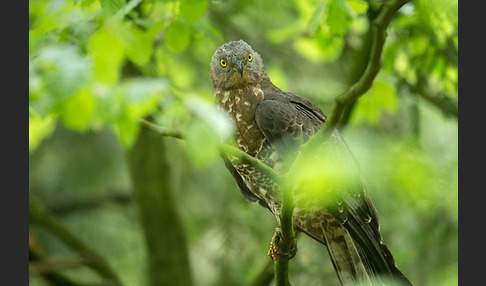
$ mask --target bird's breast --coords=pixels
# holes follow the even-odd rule
[[[265,139],[255,120],[255,113],[257,105],[263,100],[264,94],[261,88],[257,87],[246,87],[242,88],[236,88],[225,90],[216,91],[216,96],[220,108],[227,112],[234,121],[236,127],[235,134],[236,140],[240,148],[245,152],[253,156],[256,156],[262,148]]]

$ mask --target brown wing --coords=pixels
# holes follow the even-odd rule
[[[370,274],[387,275],[403,278],[406,282],[410,283],[396,267],[393,257],[387,247],[383,244],[379,229],[378,214],[359,177],[354,181],[358,183],[347,184],[334,195],[334,205],[330,206],[328,210],[347,230],[352,238],[363,263]],[[291,152],[306,141],[321,128],[325,121],[326,117],[319,108],[304,98],[288,93],[267,93],[264,100],[257,107],[255,117],[256,122],[268,141],[280,152]],[[334,153],[338,153],[343,160],[343,164],[349,164],[349,168],[357,169],[357,165],[349,149],[339,133],[335,131],[329,143]],[[318,240],[325,244],[329,237],[319,237]],[[336,261],[332,261],[337,269]],[[333,250],[328,247],[331,255]],[[335,250],[341,252],[341,248]]]
[[[288,93],[282,93],[277,96],[265,94],[265,99],[256,107],[255,119],[260,129],[270,143],[275,145],[279,145],[277,149],[284,153],[295,150],[306,141],[321,128],[325,121],[326,117],[320,109],[309,101],[301,97]]]

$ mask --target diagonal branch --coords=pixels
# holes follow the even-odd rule
[[[419,75],[417,81],[414,85],[405,79],[403,77],[400,82],[404,85],[411,91],[418,94],[423,98],[441,110],[444,114],[458,118],[458,105],[457,100],[450,97],[439,91],[434,91],[430,89],[427,81],[423,75]]]
[[[372,87],[373,82],[381,68],[381,60],[383,49],[387,35],[386,30],[391,20],[396,13],[409,0],[393,0],[383,5],[383,6],[375,19],[371,24],[372,26],[371,47],[367,67],[357,82],[352,85],[349,89],[337,97],[336,97],[332,111],[332,112],[323,128],[310,139],[305,145],[313,145],[325,141],[332,133],[340,121],[346,107],[356,100]]]
[[[81,286],[79,284],[66,277],[58,272],[59,268],[58,270],[55,266],[56,269],[50,268],[51,271],[39,271],[38,267],[36,267],[40,265],[37,263],[43,263],[45,258],[43,255],[38,252],[33,248],[29,246],[29,275],[38,275],[42,277],[52,285],[75,286]]]
[[[98,272],[98,274],[111,283],[110,285],[123,285],[116,274],[101,256],[96,253],[87,246],[71,232],[62,225],[56,218],[52,216],[35,203],[30,197],[29,199],[29,222],[35,221],[47,229],[64,243],[71,248],[87,262],[87,266]]]
[[[249,155],[238,148],[229,144],[221,143],[218,147],[220,152],[230,156],[236,157],[240,162],[245,163],[253,167],[258,169],[274,180],[279,180],[280,176],[270,167],[258,159]],[[184,139],[184,134],[180,131],[174,130],[170,130],[166,128],[148,121],[144,119],[139,120],[143,126],[149,129],[157,134],[161,136],[171,137],[179,139]]]
[[[184,136],[182,132],[177,130],[170,130],[162,126],[153,123],[145,119],[140,119],[140,121],[141,125],[145,127],[162,136],[170,137],[178,139],[184,139]]]

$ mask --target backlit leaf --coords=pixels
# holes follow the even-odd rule
[[[34,151],[42,141],[44,139],[48,137],[54,131],[55,125],[55,121],[54,117],[50,115],[45,117],[43,117],[38,114],[34,112],[29,112],[29,152]]]
[[[366,121],[375,124],[377,123],[382,111],[393,111],[397,108],[398,102],[396,92],[394,87],[390,85],[387,81],[377,78],[373,84],[372,88],[366,93],[358,100],[355,112],[353,113],[353,117],[352,121],[355,122]]]
[[[125,51],[123,45],[118,41],[117,37],[113,34],[111,29],[106,28],[100,30],[92,36],[90,43],[90,52],[94,60],[94,71],[96,79],[102,83],[112,85],[119,81],[121,65],[125,55]]]
[[[342,0],[330,0],[327,11],[327,23],[330,27],[331,33],[341,35],[345,34],[347,30],[351,24],[353,19],[352,14],[353,11],[351,9],[348,5],[346,1]]]
[[[114,14],[115,13],[123,7],[126,3],[126,1],[122,0],[99,0],[103,9],[109,12]]]
[[[88,89],[81,89],[77,94],[70,98],[62,104],[61,111],[61,116],[62,122],[68,127],[80,131],[84,131],[89,129],[92,116],[94,112],[95,106],[95,102],[92,95]]]
[[[167,47],[176,52],[182,52],[186,50],[189,44],[190,40],[190,31],[188,25],[183,22],[179,19],[175,19],[167,28],[165,34],[165,43]]]
[[[207,8],[208,4],[208,0],[181,0],[180,3],[180,11],[181,15],[189,24],[194,22],[201,18],[204,14]]]

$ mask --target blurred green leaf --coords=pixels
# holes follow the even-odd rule
[[[191,96],[185,101],[190,111],[202,120],[208,123],[208,125],[212,127],[216,133],[216,137],[221,141],[226,140],[232,136],[234,131],[234,126],[232,121],[226,113],[217,108],[213,105],[195,96]]]
[[[347,3],[352,10],[357,14],[359,15],[363,14],[367,11],[369,6],[367,2],[358,0],[348,0]]]
[[[353,12],[345,0],[331,0],[328,5],[327,10],[327,24],[329,25],[331,33],[338,35],[344,35],[348,29],[352,22],[353,17],[351,12]]]
[[[90,76],[91,68],[89,59],[81,55],[77,47],[67,46],[56,46],[44,48],[36,59],[36,66],[39,70],[39,74],[42,74],[46,89],[52,96],[60,100],[65,99],[71,96],[84,84],[89,80]]]
[[[136,139],[140,128],[140,119],[150,114],[155,110],[156,110],[163,95],[168,90],[167,82],[161,79],[141,78],[137,79],[131,79],[126,81],[115,89],[115,95],[119,102],[120,106],[120,112],[118,118],[116,119],[114,129],[124,147],[129,148],[132,146]]]
[[[138,120],[131,117],[127,112],[123,112],[117,119],[112,126],[121,143],[124,148],[128,150],[132,147],[136,140],[140,130],[140,126]]]
[[[165,43],[168,48],[176,52],[182,52],[186,50],[189,45],[190,41],[190,32],[189,28],[186,23],[185,23],[179,19],[176,19],[168,26],[165,32]]]
[[[94,61],[94,66],[93,70],[97,80],[102,83],[110,85],[114,85],[119,79],[121,66],[125,55],[125,50],[123,45],[118,40],[114,32],[115,27],[109,25],[95,33],[91,38],[89,47],[90,53]]]
[[[126,3],[126,1],[122,0],[99,0],[101,4],[102,8],[110,13],[114,14],[115,13],[123,7]]]
[[[208,0],[180,0],[180,13],[181,15],[187,22],[189,24],[193,23],[201,18],[204,14],[207,8],[208,4]]]
[[[41,49],[38,55],[29,62],[29,103],[40,115],[45,116],[53,112],[65,101],[77,93],[79,89],[88,84],[91,78],[91,63],[89,59],[81,55],[78,49],[74,46],[60,45],[48,46]]]
[[[81,131],[85,131],[90,128],[91,119],[94,113],[95,105],[95,101],[92,95],[88,89],[80,89],[76,94],[64,102],[61,107],[60,116],[63,122],[66,126],[75,130]]]
[[[353,117],[352,122],[357,123],[355,122],[366,121],[372,124],[376,124],[380,118],[381,112],[386,111],[395,111],[398,105],[398,100],[396,94],[395,88],[388,82],[382,79],[378,78],[374,82],[370,90],[367,92],[358,100],[355,112],[353,113]]]
[[[200,168],[204,168],[215,162],[216,160],[220,159],[219,155],[218,146],[219,143],[217,134],[213,127],[209,125],[210,124],[196,117],[190,122],[186,128],[186,151],[193,163]]]
[[[49,115],[45,117],[42,117],[38,114],[32,110],[29,113],[29,152],[34,151],[39,145],[42,141],[44,139],[51,135],[54,130],[55,126],[55,120],[53,116]]]
[[[117,38],[120,43],[124,46],[126,54],[130,60],[139,65],[143,65],[148,62],[152,54],[153,49],[151,37],[147,34],[134,27],[130,27],[126,24],[120,26],[117,30]]]
[[[319,62],[323,63],[327,62],[331,62],[337,59],[341,52],[342,47],[344,42],[341,38],[337,37],[331,37],[327,35],[317,35],[316,37],[319,41],[314,40],[316,39],[300,38],[294,42],[294,47],[297,52],[301,55],[307,59],[312,62]]]
[[[219,144],[230,138],[233,133],[233,126],[232,122],[227,115],[215,107],[197,97],[193,96],[187,100],[187,105],[189,109],[195,116],[193,116],[186,129],[187,152],[196,165],[202,168],[206,167],[210,164],[220,159],[219,152]]]

